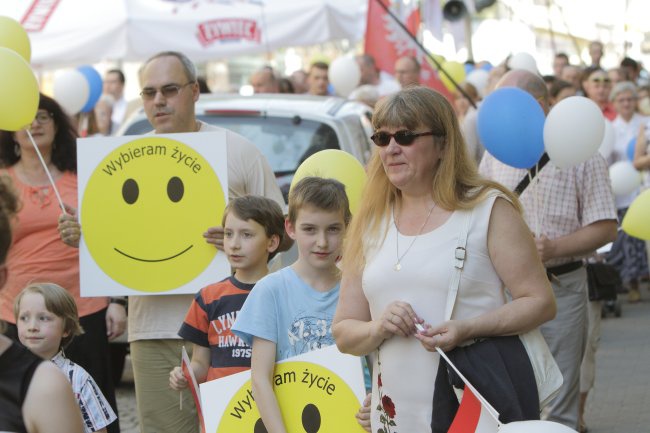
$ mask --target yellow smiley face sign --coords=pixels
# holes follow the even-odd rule
[[[354,418],[360,406],[359,401],[350,387],[341,377],[324,366],[309,362],[291,361],[277,364],[274,373],[274,389],[288,433],[328,433],[332,432],[359,433],[365,432]],[[215,433],[267,433],[252,395],[250,379],[235,394],[227,405]],[[208,406],[203,408],[204,413],[211,410]]]
[[[89,177],[81,201],[81,221],[85,246],[97,266],[112,280],[135,291],[152,293],[170,291],[192,281],[207,268],[217,253],[214,246],[207,244],[202,235],[207,228],[220,225],[225,203],[224,190],[214,170],[202,155],[191,147],[177,140],[152,135],[126,142],[113,150],[99,163]]]

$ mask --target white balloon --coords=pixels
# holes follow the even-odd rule
[[[77,114],[84,106],[88,99],[90,90],[88,82],[82,73],[75,69],[70,69],[62,72],[56,75],[53,84],[53,90],[54,98],[69,115]]]
[[[641,184],[641,174],[636,170],[631,162],[626,160],[617,162],[611,165],[609,169],[610,178],[613,192],[617,195],[627,195],[635,191]]]
[[[476,88],[480,95],[485,96],[484,92],[488,82],[489,73],[482,69],[476,69],[471,72],[467,76],[465,80],[471,84]]]
[[[498,433],[577,433],[576,431],[562,424],[549,421],[520,421],[501,425],[499,428]]]
[[[614,149],[615,139],[616,141],[616,135],[611,122],[605,119],[605,129],[603,139],[598,150],[601,155],[606,159],[610,157]]]
[[[544,144],[551,161],[560,168],[568,168],[587,160],[597,152],[603,140],[605,129],[605,120],[600,108],[588,98],[580,96],[574,96],[562,100],[552,108],[544,123]]]
[[[337,94],[346,98],[359,84],[361,76],[358,64],[353,57],[343,56],[334,60],[329,67],[329,71],[328,73],[329,79]]]
[[[531,54],[524,52],[520,52],[510,57],[508,61],[508,67],[511,69],[521,69],[526,70],[535,74],[538,74],[538,70],[535,58]]]

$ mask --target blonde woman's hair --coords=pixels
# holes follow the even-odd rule
[[[431,131],[435,133],[433,145],[440,146],[441,157],[436,169],[431,190],[432,199],[440,207],[450,211],[470,209],[480,202],[491,189],[497,189],[510,200],[518,211],[522,211],[519,202],[514,194],[498,183],[485,179],[479,175],[476,165],[470,157],[453,108],[446,98],[439,93],[422,86],[413,86],[379,100],[372,118],[373,129],[377,130],[381,128],[405,128],[412,131]],[[343,267],[354,272],[362,270],[365,265],[365,251],[367,246],[374,242],[380,242],[385,234],[385,222],[393,207],[401,198],[401,192],[389,181],[379,156],[379,151],[375,148],[367,169],[368,177],[359,207],[347,232],[343,255]]]
[[[21,300],[25,294],[30,293],[42,294],[44,300],[46,309],[51,313],[63,319],[64,325],[63,332],[68,334],[61,339],[61,348],[65,349],[70,343],[74,337],[82,334],[83,330],[79,322],[78,311],[74,298],[62,287],[53,283],[33,283],[24,288],[15,299],[14,304],[14,315],[17,322],[19,320],[20,306]]]

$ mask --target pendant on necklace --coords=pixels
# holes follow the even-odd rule
[[[400,271],[402,267],[401,268],[401,264],[402,263],[398,262],[394,265],[394,270],[396,271]]]

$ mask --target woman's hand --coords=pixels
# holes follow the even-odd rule
[[[179,391],[188,387],[188,383],[182,372],[181,367],[176,367],[170,372],[169,383],[170,387],[174,390]]]
[[[64,213],[59,216],[58,223],[58,231],[62,240],[65,244],[78,249],[81,235],[81,227],[77,220],[77,210],[69,205],[63,204],[67,213]]]
[[[375,321],[375,333],[385,339],[392,337],[394,335],[398,335],[402,337],[407,337],[416,333],[416,323],[423,323],[423,320],[419,318],[412,308],[410,304],[400,301],[394,301],[388,305],[379,319]]]
[[[466,327],[462,321],[452,320],[435,327],[427,324],[424,325],[425,330],[415,334],[415,338],[419,340],[424,348],[429,351],[435,352],[437,347],[446,352],[453,349],[464,341],[468,339]]]

